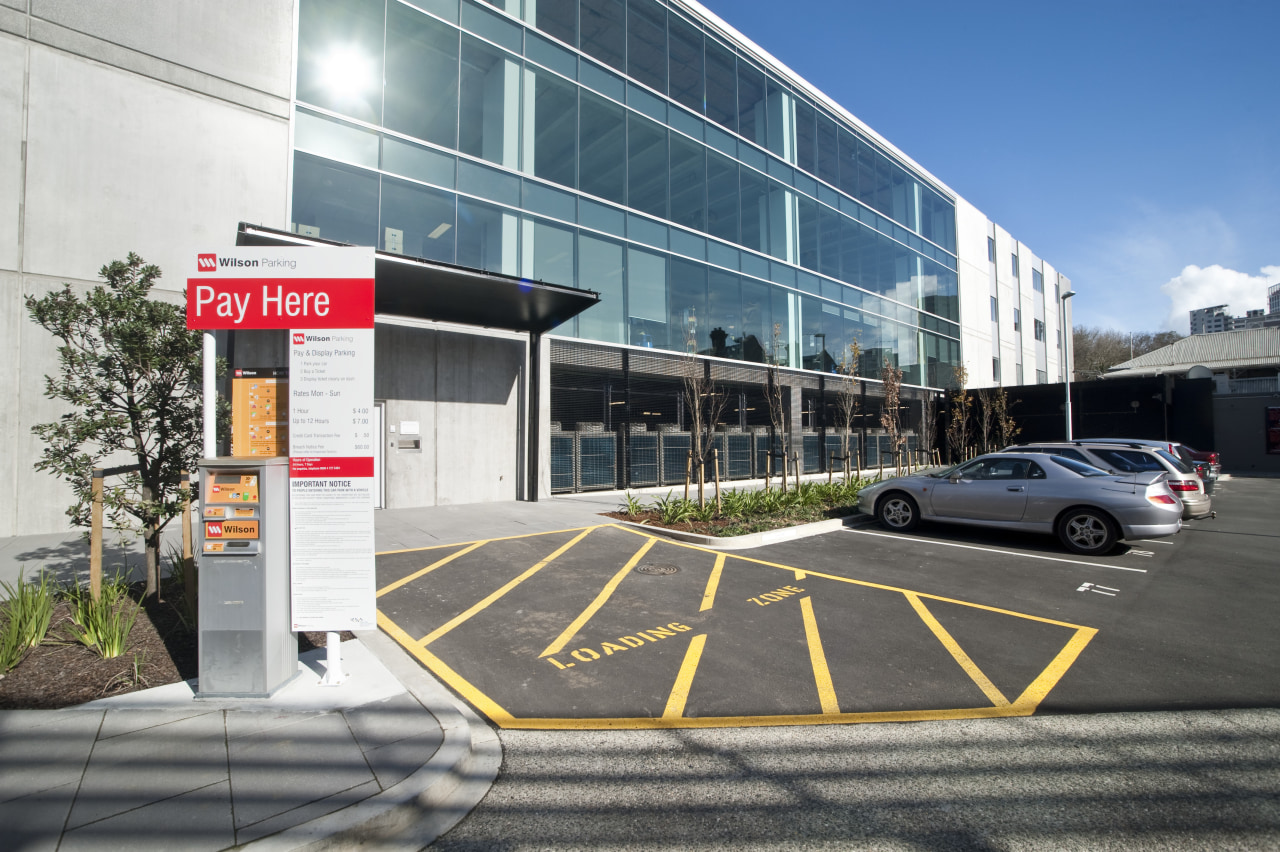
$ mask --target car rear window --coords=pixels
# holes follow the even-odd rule
[[[1154,454],[1133,450],[1118,450],[1099,448],[1093,448],[1093,453],[1106,462],[1114,469],[1128,473],[1150,471],[1165,471],[1165,468]],[[1164,452],[1157,449],[1156,453]]]
[[[1048,459],[1053,463],[1081,476],[1089,477],[1104,476],[1110,475],[1105,471],[1080,461],[1060,455],[1053,455]]]
[[[1186,474],[1194,473],[1194,468],[1175,456],[1162,449],[1157,449],[1156,454],[1163,458],[1175,467],[1179,472]]]

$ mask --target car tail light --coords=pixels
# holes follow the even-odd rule
[[[1166,505],[1174,505],[1178,502],[1175,497],[1165,494],[1156,494],[1154,495],[1149,495],[1148,498],[1151,502]]]
[[[1218,452],[1210,452],[1209,456],[1209,460],[1210,464],[1220,464],[1220,459]]]
[[[1168,482],[1169,487],[1176,492],[1194,492],[1199,491],[1199,483],[1193,481],[1179,480]]]

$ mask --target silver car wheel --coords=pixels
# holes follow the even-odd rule
[[[906,531],[913,529],[919,521],[918,509],[914,501],[902,494],[892,494],[885,498],[880,505],[878,515],[881,522],[887,527],[895,530]]]
[[[1096,553],[1109,550],[1115,541],[1115,534],[1108,520],[1096,512],[1086,510],[1074,512],[1064,517],[1060,531],[1063,543],[1070,549],[1079,553]]]

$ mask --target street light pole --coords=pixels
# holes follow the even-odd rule
[[[1070,381],[1071,377],[1070,350],[1069,329],[1066,322],[1066,301],[1076,295],[1075,291],[1070,290],[1060,295],[1060,325],[1062,329],[1063,341],[1063,368],[1065,391],[1065,416],[1066,438],[1067,442],[1073,440],[1072,423],[1072,411]]]

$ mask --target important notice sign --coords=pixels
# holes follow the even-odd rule
[[[186,292],[189,329],[288,329],[289,341],[289,396],[291,621],[294,631],[330,631],[371,629],[376,626],[373,502],[374,466],[370,414],[373,404],[373,343],[374,253],[372,248],[301,247],[293,248],[240,248],[197,254]]]

